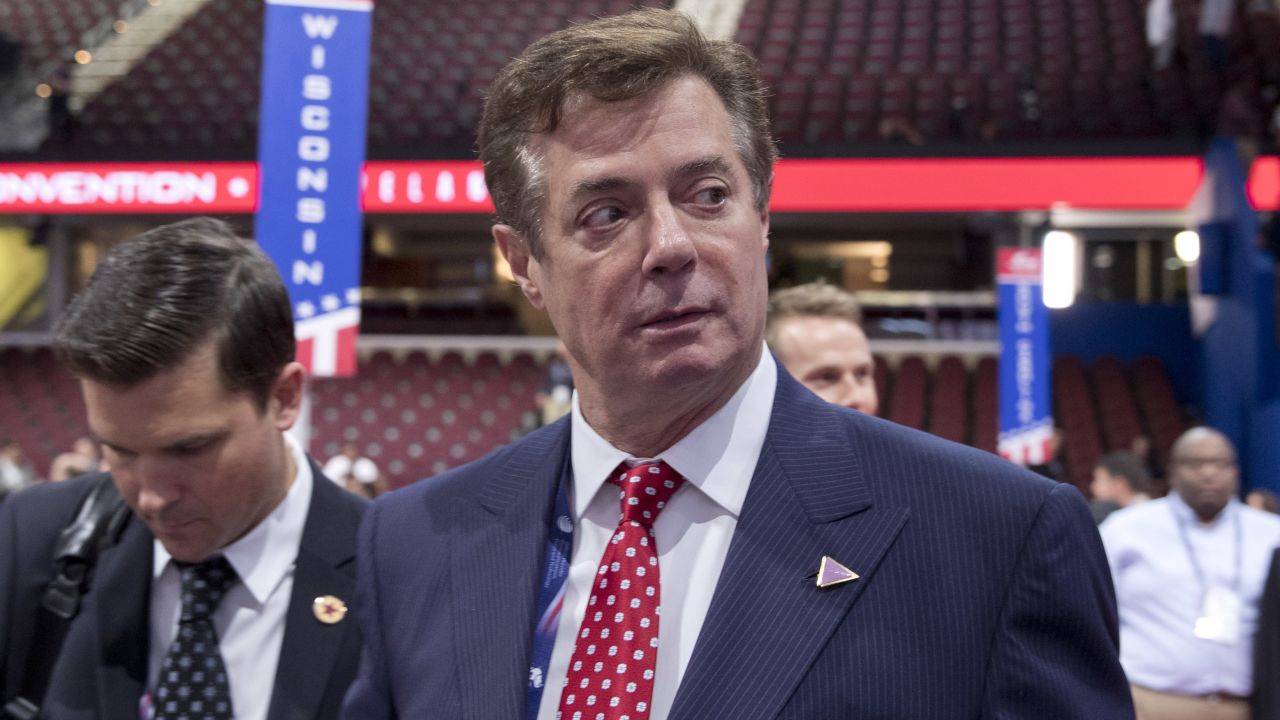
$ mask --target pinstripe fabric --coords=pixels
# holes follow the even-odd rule
[[[709,611],[669,717],[675,720],[841,720],[863,718],[1069,718],[1105,720],[1133,718],[1127,687],[1116,656],[1117,629],[1113,593],[1098,535],[1083,500],[1074,490],[1028,474],[996,457],[824,403],[801,388],[781,369],[769,431]],[[557,478],[567,474],[568,425],[561,422],[487,459],[377,502],[362,544],[360,615],[368,623],[365,664],[388,676],[379,703],[356,703],[348,717],[521,718],[534,592],[547,514]],[[853,582],[820,591],[814,579],[822,555],[830,555],[862,576]]]
[[[1034,477],[992,456],[812,400],[782,372],[769,435],[711,609],[670,717],[679,720],[782,718],[799,720],[873,718],[1074,718],[1096,720],[1134,717],[1118,657],[1114,598],[1099,539],[1082,498],[1073,489]],[[793,579],[814,572],[822,554],[830,554],[862,576],[857,581],[823,591]]]
[[[361,531],[356,612],[366,636],[359,675],[348,694],[342,717],[361,720],[377,718],[468,718],[477,720],[522,719],[535,600],[535,589],[555,484],[567,472],[568,419],[562,420],[470,465],[384,496],[373,504]]]

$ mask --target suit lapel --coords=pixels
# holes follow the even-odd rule
[[[350,603],[353,592],[354,538],[359,519],[338,494],[346,492],[328,481],[316,465],[312,463],[314,486],[295,567],[293,585],[268,718],[272,720],[291,720],[316,717],[318,708],[331,680],[333,668],[341,651],[352,651],[342,643],[342,636],[353,631],[354,618],[348,617],[335,624],[325,624],[316,619],[313,607],[314,598],[331,595]]]
[[[103,717],[124,720],[138,717],[140,698],[146,691],[150,623],[148,614],[152,566],[152,537],[141,522],[131,518],[119,543],[101,556],[92,596],[99,643],[99,656],[96,669],[99,701]]]
[[[871,581],[871,576],[908,518],[906,508],[874,507],[858,457],[851,451],[847,423],[835,416],[836,410],[805,394],[780,367],[777,393],[768,434],[708,613],[670,714],[671,719],[731,716],[741,720],[775,718],[845,615]],[[860,575],[860,579],[826,589],[816,588],[816,576],[822,556],[830,556]]]
[[[569,482],[569,425],[567,417],[541,433],[529,437],[507,464],[493,477],[481,480],[486,483],[478,495],[459,501],[451,551],[455,634],[462,705],[466,717],[476,720],[523,716],[536,598],[547,534],[547,524],[558,482]]]

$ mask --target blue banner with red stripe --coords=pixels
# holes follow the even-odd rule
[[[361,177],[365,148],[369,54],[373,2],[369,0],[266,0],[259,135],[260,190],[254,235],[277,265],[289,289],[297,331],[299,360],[317,376],[348,375],[355,373],[355,339],[360,322],[361,212]]]
[[[999,365],[999,404],[1000,426],[997,446],[999,455],[1024,465],[1041,464],[1050,461],[1053,423],[1050,401],[1050,359],[1048,313],[1043,301],[1042,259],[1040,250],[1031,248],[999,248],[997,258],[998,313],[1000,327],[1001,353]]]

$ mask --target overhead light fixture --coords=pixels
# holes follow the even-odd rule
[[[88,50],[83,49],[76,51],[73,57],[76,63],[83,65],[89,64],[92,60],[92,55]]]
[[[1175,252],[1177,256],[1184,264],[1189,265],[1195,264],[1198,260],[1200,256],[1200,238],[1197,232],[1189,230],[1184,230],[1175,235],[1174,240]]]
[[[1067,232],[1054,230],[1047,233],[1044,237],[1042,247],[1042,283],[1043,301],[1046,307],[1057,309],[1069,307],[1073,304],[1076,293],[1077,262],[1079,241],[1075,235]]]

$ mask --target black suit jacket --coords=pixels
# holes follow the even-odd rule
[[[101,554],[90,589],[70,627],[51,678],[41,716],[61,720],[137,720],[147,677],[149,623],[148,618],[153,539],[146,526],[131,515],[117,544]],[[311,607],[316,596],[333,595],[349,601],[352,597],[356,532],[365,502],[333,484],[313,462],[314,488],[295,567],[294,582],[268,718],[272,720],[319,720],[337,717],[343,694],[355,672],[359,649],[359,631],[350,617],[332,626],[317,621]],[[34,641],[33,626],[42,593],[51,578],[53,552],[60,532],[69,522],[98,474],[62,483],[40,486],[8,498],[0,508],[0,695],[7,703],[19,690],[25,657]]]
[[[1269,573],[1259,607],[1259,622],[1255,639],[1254,689],[1253,704],[1253,720],[1280,720],[1280,548],[1273,555]]]
[[[1132,720],[1134,710],[1117,655],[1118,627],[1114,594],[1100,538],[1082,497],[1074,488],[1037,477],[992,455],[826,403],[800,386],[779,366],[777,391],[767,434],[708,612],[671,710],[670,720],[846,720],[884,718],[919,720]],[[372,505],[362,524],[356,612],[364,630],[363,664],[347,698],[346,717],[470,720],[524,719],[531,637],[549,517],[557,483],[570,476],[570,423],[565,418],[475,463],[385,496]],[[822,591],[814,583],[822,556],[829,555],[861,575],[860,579]]]

